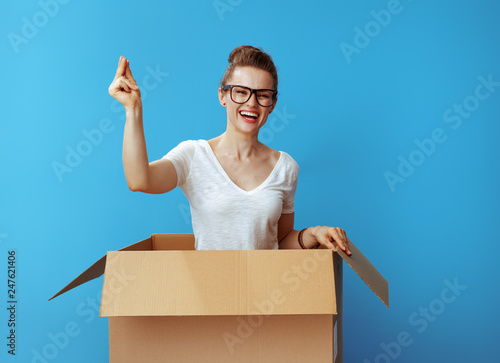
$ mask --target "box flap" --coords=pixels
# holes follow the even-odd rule
[[[105,270],[106,260],[106,256],[104,256],[101,258],[76,278],[65,287],[48,300],[49,301],[62,294],[70,290],[91,280],[99,277],[103,274]],[[152,246],[151,237],[142,241],[135,243],[120,250],[121,251],[148,250],[151,250]]]
[[[108,252],[101,305],[101,316],[140,316],[231,315],[320,314],[336,314],[336,308],[333,261],[334,255],[331,250],[224,250],[222,251],[172,251]]]
[[[370,262],[352,242],[348,240],[349,245],[352,255],[348,257],[339,247],[335,250],[342,258],[362,279],[380,299],[389,308],[389,302],[388,283],[385,279]]]

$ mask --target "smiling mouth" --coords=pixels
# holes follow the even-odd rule
[[[255,121],[259,116],[259,114],[255,112],[247,111],[240,111],[239,114],[246,120],[251,121]]]

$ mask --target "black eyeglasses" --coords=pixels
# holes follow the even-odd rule
[[[227,85],[222,88],[225,90],[230,89],[230,96],[232,101],[239,104],[242,104],[246,102],[251,98],[252,94],[255,94],[257,102],[260,106],[264,107],[268,107],[272,106],[275,102],[277,97],[278,92],[274,90],[268,89],[252,89],[244,86],[236,85]]]

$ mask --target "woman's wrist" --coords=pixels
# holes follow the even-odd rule
[[[125,107],[126,115],[126,121],[131,122],[135,124],[137,122],[141,122],[142,124],[142,106],[143,105],[139,104],[134,107]]]
[[[134,104],[125,106],[125,110],[127,115],[132,114],[132,115],[136,115],[138,112],[141,113],[142,113],[142,102],[140,99]]]
[[[300,241],[302,244],[303,248],[308,249],[313,249],[318,247],[319,243],[316,237],[315,236],[315,232],[317,228],[318,227],[309,227],[301,231],[302,232],[299,236]]]

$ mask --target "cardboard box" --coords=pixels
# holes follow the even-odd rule
[[[346,256],[341,250],[316,249],[312,250],[247,250],[195,251],[193,234],[154,234],[149,238],[117,251],[109,252],[58,293],[53,298],[104,273],[103,292],[101,302],[100,315],[109,318],[109,340],[110,362],[183,362],[274,362],[331,362],[338,363],[343,361],[342,312],[342,260],[346,261],[388,307],[388,283],[350,241],[351,257]]]

